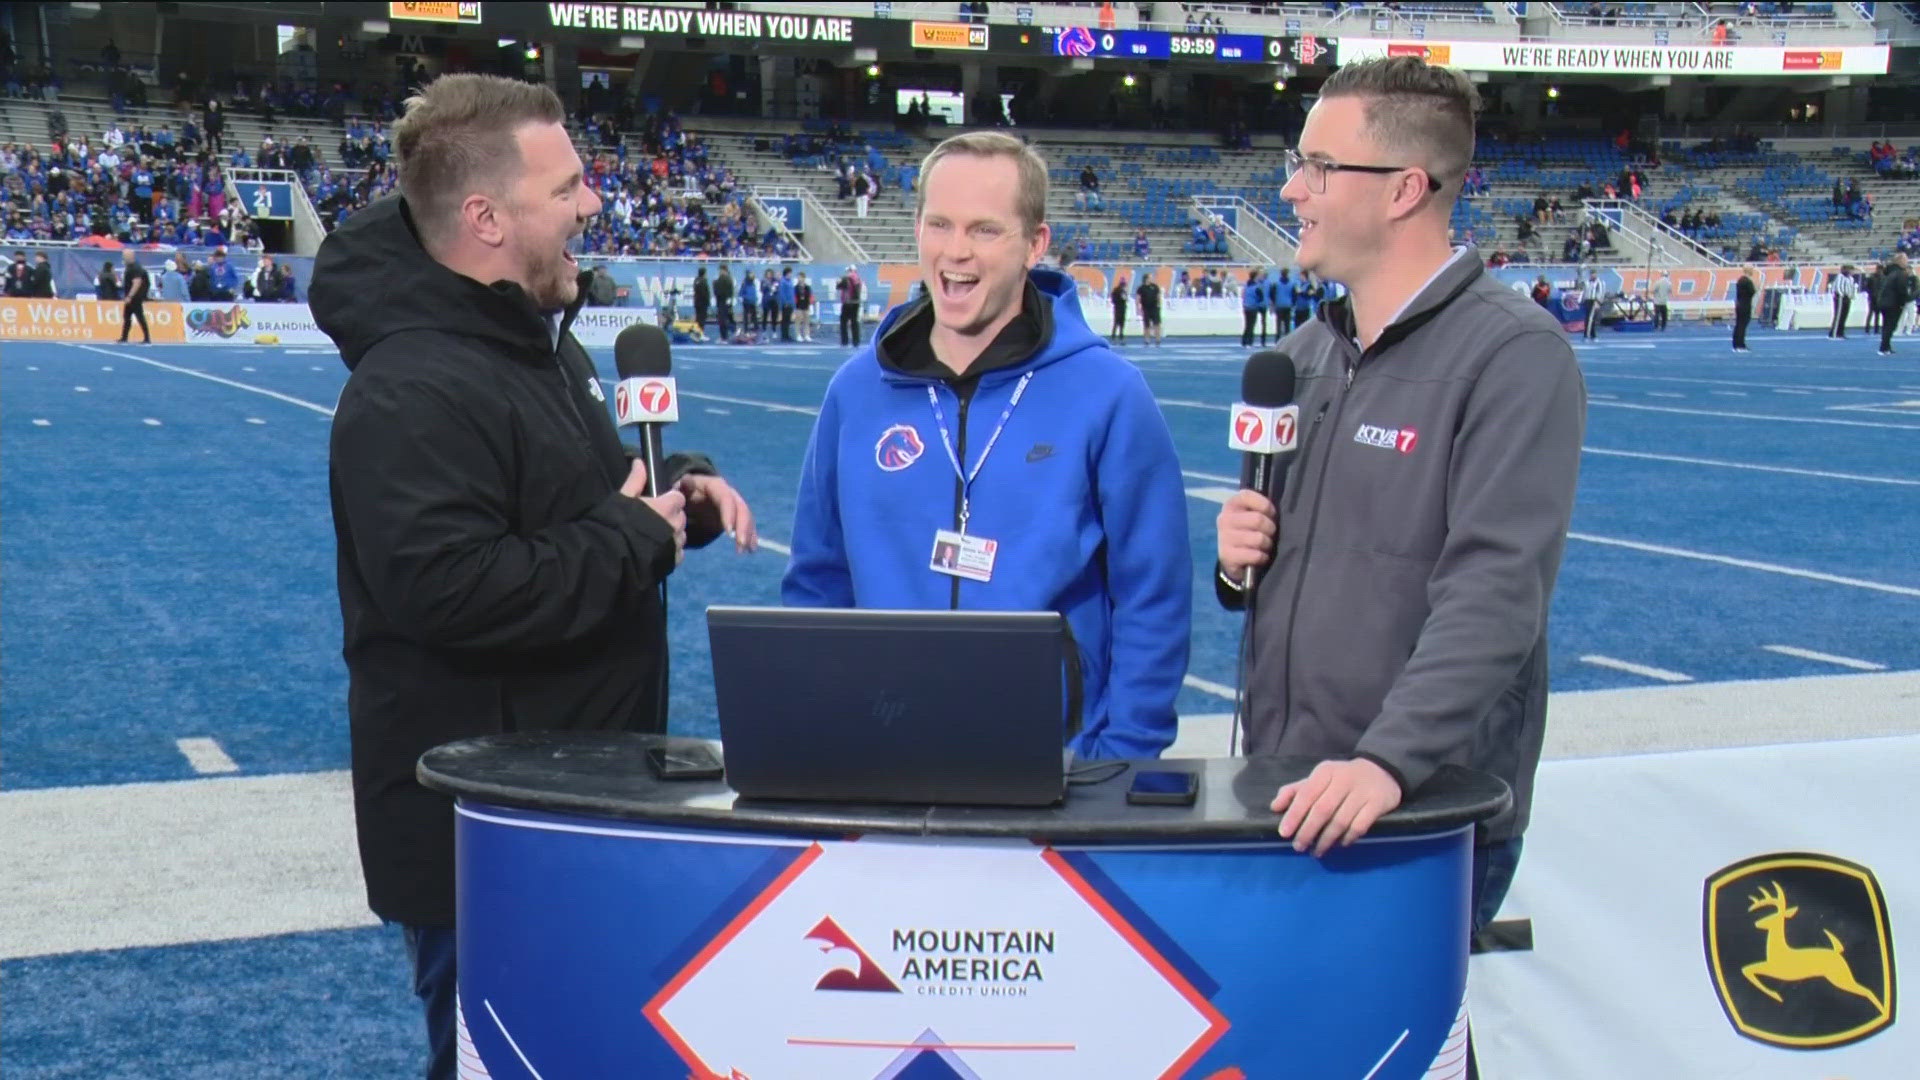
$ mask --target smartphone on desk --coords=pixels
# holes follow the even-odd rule
[[[664,780],[700,780],[719,779],[724,776],[724,767],[720,758],[707,746],[694,745],[671,748],[663,747],[651,747],[645,752],[648,764],[655,777]]]
[[[1191,772],[1163,770],[1136,772],[1127,794],[1129,804],[1148,805],[1192,806],[1197,800],[1197,775]]]

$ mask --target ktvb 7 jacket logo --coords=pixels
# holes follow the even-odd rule
[[[1863,1040],[1893,1025],[1896,1017],[1896,979],[1891,931],[1882,889],[1869,868],[1830,856],[1801,853],[1779,853],[1748,859],[1722,869],[1705,881],[1703,914],[1706,959],[1720,1004],[1734,1028],[1743,1036],[1768,1045],[1792,1049],[1826,1049]]]

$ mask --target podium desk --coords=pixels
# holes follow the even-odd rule
[[[1192,808],[1128,805],[1129,774],[1073,789],[1058,808],[1018,809],[772,802],[739,799],[722,781],[658,781],[645,765],[645,749],[692,740],[620,733],[525,733],[439,746],[422,757],[417,775],[428,788],[455,796],[462,1077],[916,1080],[960,1078],[1414,1078],[1463,1076],[1472,826],[1509,806],[1507,786],[1488,775],[1446,767],[1360,842],[1317,859],[1278,840],[1269,803],[1278,787],[1311,771],[1308,759],[1240,758],[1136,763],[1199,773],[1199,799]]]

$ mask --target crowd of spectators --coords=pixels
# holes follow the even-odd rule
[[[1860,190],[1857,180],[1850,178],[1843,180],[1835,178],[1832,194],[1832,205],[1854,220],[1872,222],[1873,204],[1871,196]]]
[[[82,241],[92,236],[130,244],[212,248],[233,244],[258,249],[260,243],[245,209],[228,201],[222,165],[197,143],[138,125],[129,131],[116,124],[101,134],[97,142],[84,135],[54,134],[46,150],[12,143],[0,146],[0,204],[5,220],[5,239],[15,241]]]
[[[1895,250],[1911,257],[1920,257],[1920,220],[1909,218],[1903,223],[1904,231],[1902,235],[1895,243]]]
[[[760,230],[746,202],[746,195],[732,171],[713,163],[700,136],[685,132],[676,114],[648,114],[635,133],[639,145],[636,153],[611,114],[593,115],[581,124],[582,134],[592,149],[589,182],[603,200],[604,208],[583,237],[584,252],[600,255],[733,258],[762,257],[791,258],[800,254],[793,242],[770,223]]]
[[[1902,155],[1891,142],[1874,141],[1867,154],[1867,164],[1882,178],[1912,179],[1920,175],[1920,152],[1911,147]]]

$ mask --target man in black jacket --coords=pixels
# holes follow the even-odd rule
[[[7,269],[4,289],[6,297],[15,298],[27,298],[30,294],[31,269],[26,261],[25,251],[14,251],[13,260]]]
[[[55,291],[51,267],[46,252],[35,252],[33,265],[29,273],[28,296],[36,298],[55,298]]]
[[[1757,288],[1754,282],[1752,268],[1747,268],[1736,282],[1735,291],[1735,319],[1732,341],[1733,352],[1744,353],[1749,351],[1746,344],[1746,334],[1753,315],[1753,308]]]
[[[1878,354],[1884,356],[1893,355],[1892,338],[1900,326],[1906,309],[1920,293],[1920,285],[1909,268],[1908,257],[1903,253],[1897,253],[1881,272],[1872,300],[1880,319],[1880,343]]]
[[[692,285],[692,296],[696,326],[703,331],[708,318],[712,294],[705,267],[699,267]]]
[[[150,277],[138,261],[135,249],[127,248],[122,250],[125,265],[122,326],[119,340],[122,344],[129,342],[131,323],[137,319],[143,335],[143,343],[151,343],[150,332],[144,312],[144,305],[150,291]]]
[[[733,301],[735,293],[735,286],[728,265],[723,262],[714,283],[712,293],[715,306],[716,330],[719,342],[731,341],[734,329]]]
[[[600,208],[563,125],[563,107],[550,89],[491,76],[443,77],[414,98],[394,130],[401,193],[358,212],[322,245],[309,291],[316,322],[333,338],[350,370],[332,430],[330,475],[349,692],[353,785],[362,864],[372,911],[402,925],[427,1015],[432,1078],[455,1075],[454,823],[451,800],[423,789],[413,778],[418,756],[435,745],[486,734],[545,729],[664,731],[667,638],[659,587],[683,553],[728,530],[742,552],[756,546],[751,511],[704,458],[679,454],[665,461],[667,493],[646,499],[646,469],[623,450],[590,359],[569,333],[585,284],[567,247]]]

